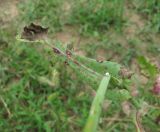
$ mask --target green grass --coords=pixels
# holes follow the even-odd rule
[[[130,39],[124,31],[125,25],[124,19],[126,22],[125,9],[126,3],[122,0],[82,0],[78,1],[68,0],[67,1],[61,0],[32,0],[18,3],[19,15],[14,21],[6,23],[1,23],[2,27],[0,30],[0,117],[0,131],[22,131],[26,132],[30,131],[51,132],[67,132],[82,131],[86,125],[92,103],[99,110],[96,118],[99,119],[96,123],[97,131],[118,132],[124,131],[129,132],[135,131],[135,112],[145,112],[139,116],[141,124],[146,131],[158,132],[160,127],[156,123],[156,118],[160,115],[159,108],[160,103],[158,95],[154,95],[151,90],[155,81],[156,76],[160,71],[155,65],[153,59],[159,62],[159,45],[158,40],[153,38],[152,29],[148,27],[149,33],[143,33],[144,37],[140,35],[134,35]],[[73,50],[73,61],[65,56],[61,56],[54,53],[51,47],[47,47],[47,44],[58,47],[65,53],[66,47],[63,43],[55,41],[52,36],[58,33],[63,33],[63,29],[68,25],[75,28],[76,32],[80,32],[82,41],[77,47],[86,52],[86,56],[76,55],[76,51]],[[28,25],[32,22],[37,22],[45,27],[49,27],[49,32],[48,36],[50,41],[44,42],[24,42],[15,38],[19,35],[24,25]],[[143,14],[146,14],[148,22],[154,26],[158,35],[159,13],[159,4],[156,8],[154,1],[138,1],[133,1],[139,4],[134,8],[128,9],[138,12],[143,20]],[[111,78],[107,90],[104,94],[95,96],[95,92],[99,90],[98,87],[103,76],[106,72],[110,72]],[[131,79],[123,78],[119,75],[120,67],[125,66],[135,73]],[[128,101],[130,114],[127,115],[122,104]],[[102,63],[98,63],[96,59],[99,55],[107,60]],[[104,97],[104,103],[101,99],[100,105],[94,104],[94,100]],[[136,88],[140,94],[136,97],[131,96]],[[66,1],[70,5],[69,12],[65,12]],[[83,67],[80,67],[74,63],[74,60],[78,60]],[[148,35],[151,36],[152,39],[148,40]],[[67,60],[69,65],[63,63]],[[119,29],[119,34],[115,31]],[[158,9],[156,13],[154,8]],[[120,37],[123,41],[119,41]],[[115,33],[115,36],[111,33]],[[145,107],[147,111],[144,111]]]
[[[26,22],[35,21],[35,20],[50,27],[51,31],[56,31],[61,30],[63,25],[70,24],[75,24],[80,26],[81,33],[84,34],[92,34],[93,32],[106,31],[111,27],[114,27],[119,30],[121,29],[123,22],[123,16],[124,0],[116,0],[112,1],[108,0],[103,0],[99,1],[95,0],[88,0],[90,1],[83,0],[77,1],[67,0],[66,3],[70,2],[69,12],[71,12],[72,13],[66,15],[65,8],[67,8],[67,4],[65,7],[65,1],[61,0],[60,1],[56,0],[52,1],[47,1],[43,0],[41,1],[37,0],[39,1],[34,1],[24,2],[28,5],[27,6],[22,4],[20,7],[23,10],[22,15],[23,15],[22,19]]]
[[[86,117],[87,111],[87,106],[88,95],[84,95],[82,100],[76,96],[79,92],[75,89],[76,85],[69,84],[71,80],[69,79],[69,75],[65,76],[68,78],[65,82],[62,78],[58,85],[54,81],[64,77],[53,76],[51,73],[55,72],[54,68],[56,68],[55,64],[56,65],[60,66],[56,60],[55,56],[51,56],[55,59],[49,61],[48,57],[45,57],[32,46],[34,45],[27,45],[23,43],[15,43],[14,45],[2,52],[4,54],[1,65],[2,71],[1,71],[3,79],[1,86],[1,98],[3,98],[8,107],[11,114],[10,117],[6,111],[5,107],[1,104],[3,108],[2,110],[1,119],[5,118],[8,120],[1,120],[0,127],[1,125],[1,130],[10,131],[31,131],[35,130],[42,131],[62,131],[69,130],[72,125],[68,121],[70,117],[72,122],[72,116],[76,113],[78,118],[74,119],[74,123],[81,127],[83,126],[82,118]],[[48,79],[48,80],[52,78],[54,86],[50,86],[46,81],[42,81],[38,79],[41,77]],[[10,59],[10,60],[5,63],[5,59]],[[74,107],[77,103],[80,107]],[[59,73],[59,68],[55,71]],[[61,73],[65,72],[65,68],[63,71],[61,70]],[[81,113],[85,113],[82,116]],[[6,126],[10,126],[7,129]],[[80,109],[82,107],[85,109]],[[16,123],[16,126],[13,125]]]
[[[150,21],[149,22],[150,30],[156,32],[160,32],[160,4],[159,0],[149,0],[147,1],[143,0],[140,2],[136,0],[133,1],[135,1],[135,5],[137,5],[137,8],[140,13],[146,18],[148,18],[146,19]]]
[[[101,1],[93,0],[81,0],[79,1],[74,1],[73,4],[73,8],[70,20],[69,22],[72,24],[79,24],[81,27],[82,33],[84,32],[88,32],[92,34],[95,32],[101,31],[102,32],[106,31],[111,27],[115,27],[118,29],[120,29],[122,25],[123,21],[123,16],[124,0],[112,0],[114,1],[108,0],[99,0]]]
[[[53,32],[61,30],[61,27],[64,25],[63,20],[61,20],[61,16],[63,11],[62,12],[61,5],[63,4],[62,0],[44,1],[46,0],[33,0],[35,1],[28,0],[30,1],[22,2],[23,3],[19,5],[19,7],[21,11],[21,20],[26,24],[31,22],[36,21],[46,26],[50,27],[50,31]]]

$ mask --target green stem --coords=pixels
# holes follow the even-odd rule
[[[102,106],[104,99],[107,88],[109,83],[110,77],[109,73],[106,73],[106,74],[103,78],[101,82],[97,91],[96,97],[94,99],[91,107],[90,112],[86,125],[84,129],[84,132],[96,132],[97,127],[98,125],[99,119],[101,112]]]
[[[137,110],[135,113],[134,111],[133,117],[133,121],[134,123],[136,128],[136,132],[142,132],[141,127],[139,120],[139,114]]]

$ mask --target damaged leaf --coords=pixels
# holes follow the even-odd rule
[[[48,28],[45,28],[39,25],[37,25],[33,23],[32,22],[29,26],[25,26],[23,29],[23,31],[21,35],[21,38],[24,39],[31,41],[33,41],[37,39],[43,39],[47,33],[48,32]]]

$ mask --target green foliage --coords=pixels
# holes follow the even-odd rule
[[[60,18],[61,12],[62,12],[60,7],[62,3],[62,0],[51,0],[47,1],[43,0],[28,0],[30,1],[26,1],[24,5],[24,3],[20,4],[21,14],[22,15],[21,18],[24,23],[29,23],[34,21],[38,21],[40,23],[45,25],[46,26],[50,27],[50,31],[57,31],[61,29],[61,27],[63,24]]]
[[[109,73],[106,73],[106,76],[105,74],[100,84],[95,97],[92,103],[91,109],[90,110],[90,114],[88,118],[88,120],[84,129],[84,132],[96,132],[97,130],[97,128],[101,112],[101,108],[102,110],[101,106],[105,97],[105,93],[106,93],[110,78],[110,77]]]
[[[122,19],[123,21],[122,15],[123,17],[123,12],[124,0],[99,0],[101,1],[93,0],[81,0],[79,1],[74,1],[73,4],[73,8],[70,20],[70,23],[74,24],[78,24],[81,25],[83,31],[86,32],[92,33],[94,31],[105,31],[111,26],[113,26],[119,28],[122,24]]]
[[[159,132],[159,127],[156,121],[160,114],[159,109],[160,101],[158,95],[154,95],[151,90],[153,86],[155,77],[159,72],[158,68],[159,64],[159,51],[158,38],[149,31],[145,38],[142,33],[136,34],[134,30],[140,31],[136,28],[137,22],[130,26],[133,32],[129,32],[123,24],[124,17],[123,9],[125,8],[128,14],[134,17],[135,9],[129,6],[134,1],[114,0],[82,0],[78,1],[72,0],[28,0],[19,3],[19,10],[18,15],[14,21],[9,22],[8,20],[4,21],[0,19],[1,28],[0,31],[0,119],[0,131],[22,131],[26,132],[30,131],[63,132],[82,131],[87,121],[91,104],[99,111],[93,116],[96,116],[96,126],[98,125],[98,131],[127,131],[131,132],[135,130],[135,126],[133,121],[135,111],[140,111],[144,112],[140,118],[139,122],[146,131]],[[138,16],[143,19],[143,15],[147,16],[147,22],[151,24],[158,33],[159,29],[159,2],[155,0],[133,0],[139,3],[135,5],[138,12]],[[46,41],[39,40],[32,42],[20,39],[17,29],[23,30],[24,25],[28,25],[33,22],[49,28],[49,32]],[[60,35],[64,40],[68,38],[68,34],[73,37],[73,47],[79,48],[85,52],[83,56],[73,51],[71,57],[66,56],[67,46],[61,42],[57,42],[53,39]],[[119,73],[121,70],[121,64],[131,68],[136,75],[129,78],[121,78]],[[97,89],[100,82],[106,72],[110,73],[111,77],[107,92],[105,92],[107,81],[105,81],[105,87]],[[53,52],[53,46],[64,52],[62,56]],[[81,36],[75,37],[80,27],[82,35],[90,33],[90,36]],[[99,54],[107,61],[102,62],[93,58],[98,58]],[[115,29],[121,29],[123,25],[124,29],[120,31],[120,34],[114,34]],[[158,61],[157,66],[151,63],[150,58]],[[1,7],[7,2],[14,6],[13,2],[2,1]],[[147,109],[143,110],[143,103],[147,103]],[[128,102],[127,110],[122,104]],[[78,40],[80,38],[80,42],[76,45],[74,40]],[[4,13],[7,13],[10,9],[7,7]],[[130,111],[130,114],[126,114],[126,110]],[[97,106],[97,99],[100,99],[100,101]],[[68,24],[70,28],[65,31]],[[152,40],[153,35],[157,40]],[[133,59],[139,55],[138,59]],[[139,92],[135,96],[134,92]],[[72,32],[72,28],[76,33]],[[99,93],[98,91],[104,89]]]
[[[153,44],[149,46],[148,47],[147,51],[151,53],[153,55],[159,56],[160,48],[157,44]]]
[[[11,41],[15,43],[14,46],[9,43],[9,47],[2,51],[0,55],[3,55],[3,59],[1,61],[1,71],[3,79],[1,83],[0,95],[8,106],[9,111],[11,111],[11,119],[9,118],[5,108],[2,103],[1,106],[3,107],[1,117],[2,119],[0,125],[0,129],[7,131],[13,130],[16,131],[28,131],[32,130],[45,131],[55,131],[71,129],[68,120],[69,118],[72,122],[72,113],[76,113],[80,115],[74,122],[79,125],[76,126],[82,127],[83,123],[79,123],[86,118],[87,111],[89,106],[87,106],[89,100],[88,95],[83,95],[83,100],[78,99],[77,95],[79,92],[74,88],[73,84],[69,84],[70,81],[69,76],[71,75],[67,75],[68,81],[60,80],[62,78],[58,75],[63,68],[59,67],[61,62],[57,62],[57,57],[52,53],[46,53],[46,56],[41,54],[40,43],[39,44],[39,48],[32,43],[15,42]],[[74,104],[76,104],[77,102],[82,107],[78,107]],[[62,86],[68,83],[65,88]],[[16,105],[20,103],[22,105]],[[77,107],[71,107],[75,105]],[[83,107],[85,109],[79,109]],[[16,122],[16,128],[14,125]],[[10,127],[4,127],[8,125]],[[63,106],[65,102],[65,107]],[[81,116],[81,112],[83,115]],[[58,123],[63,122],[60,124]],[[45,99],[48,98],[48,100]]]
[[[112,75],[110,76],[117,77],[119,76],[120,67],[120,64],[113,62],[108,61],[104,61],[101,63],[93,59],[88,58],[83,56],[76,56],[76,59],[80,61],[88,67],[92,68],[94,70],[99,73],[103,75],[105,72],[108,72]]]
[[[131,99],[131,96],[128,90],[124,89],[119,89],[121,90],[117,89],[112,89],[114,90],[108,90],[106,94],[106,98],[113,101],[113,102],[118,104],[119,103],[123,102],[124,101],[128,101],[126,100]]]
[[[26,23],[31,22],[36,20],[37,21],[48,26],[50,26],[51,31],[57,31],[61,30],[63,25],[66,24],[79,24],[84,33],[88,33],[86,32],[92,33],[92,31],[105,31],[112,26],[116,27],[117,29],[121,27],[123,19],[122,16],[123,16],[123,12],[124,0],[120,0],[120,1],[116,0],[112,1],[108,0],[103,0],[99,1],[95,0],[88,0],[90,1],[83,0],[77,1],[67,0],[66,2],[62,0],[50,0],[46,2],[45,0],[39,1],[41,0],[35,1],[36,0],[32,1],[30,0],[25,2],[25,7],[23,3],[20,5],[20,9],[24,12],[21,12],[22,16],[22,20]],[[72,13],[70,14],[66,14],[65,11],[68,8],[66,4],[67,2],[71,3],[68,10]]]
[[[156,66],[150,63],[149,60],[148,61],[145,57],[141,56],[142,57],[138,57],[138,61],[140,65],[140,66],[145,73],[146,74],[150,76],[151,77],[155,77],[155,76],[158,72]]]
[[[137,9],[145,16],[146,16],[149,21],[150,19],[151,25],[150,23],[150,27],[154,29],[155,32],[160,32],[160,4],[159,0],[146,0],[148,1],[143,0],[140,2],[136,0],[135,1],[135,5],[137,5]]]

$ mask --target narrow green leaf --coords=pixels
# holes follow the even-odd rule
[[[102,103],[103,103],[106,91],[109,83],[110,77],[109,73],[106,73],[106,74],[103,78],[101,82],[97,91],[96,97],[94,99],[91,107],[90,112],[88,119],[88,120],[84,129],[84,132],[95,132],[97,128],[101,112],[102,107]]]

